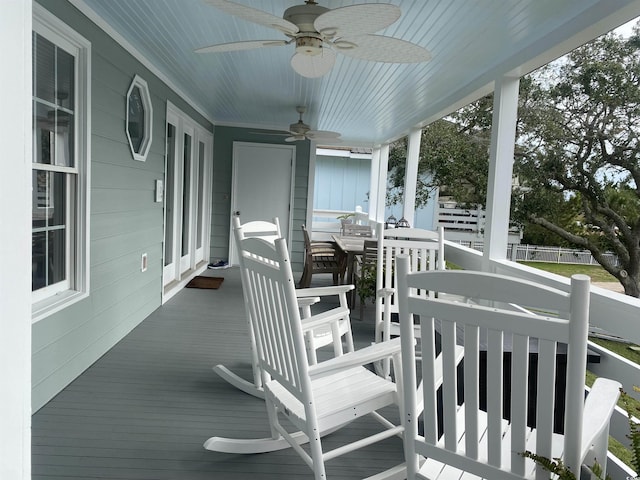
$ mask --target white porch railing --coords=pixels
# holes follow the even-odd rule
[[[592,285],[590,322],[592,326],[610,333],[640,345],[640,299],[634,298]],[[465,269],[478,270],[486,270],[519,277],[568,291],[570,282],[567,278],[510,261],[486,261],[479,251],[446,240],[445,245],[445,259]],[[623,389],[630,395],[640,400],[640,395],[632,389],[633,385],[640,385],[640,366],[602,347],[590,342],[589,348],[600,354],[600,363],[589,363],[588,368],[597,375],[617,380],[623,385]],[[629,434],[628,417],[622,409],[617,408],[611,420],[610,435],[625,446],[629,446],[629,439],[625,436]],[[613,455],[609,454],[607,472],[613,480],[623,480],[634,475],[633,471]]]
[[[590,326],[640,345],[640,300],[592,285]],[[445,259],[465,269],[476,270],[486,270],[523,278],[564,290],[569,291],[570,282],[567,278],[507,260],[486,262],[481,252],[450,241],[445,241]],[[588,368],[596,375],[614,379],[620,382],[627,393],[640,400],[640,395],[633,390],[633,385],[640,385],[640,366],[600,346],[590,342],[589,348],[600,355],[600,363],[590,363]],[[326,210],[315,210],[312,223],[314,239],[326,239],[340,231],[340,221],[337,217],[351,212]],[[618,407],[611,420],[610,435],[625,446],[629,445],[628,435],[629,431],[627,414]],[[635,475],[633,471],[613,455],[609,454],[607,472],[613,480],[624,480],[629,476]],[[366,214],[361,215],[366,219]]]

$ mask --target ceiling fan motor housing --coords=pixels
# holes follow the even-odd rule
[[[299,32],[296,36],[296,52],[306,55],[318,55],[322,53],[322,48],[323,40],[320,34],[315,30],[314,23],[317,17],[330,10],[330,9],[318,5],[314,3],[308,3],[304,5],[298,5],[288,8],[285,12],[283,18],[293,23],[299,28]]]
[[[298,36],[296,39],[296,52],[306,55],[314,56],[322,54],[323,46],[323,39],[311,36]]]
[[[290,124],[289,128],[290,132],[295,134],[298,135],[303,135],[308,131],[310,130],[310,126],[299,120],[298,122],[291,124]]]

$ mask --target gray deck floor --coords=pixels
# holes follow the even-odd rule
[[[260,455],[240,455],[211,452],[203,448],[204,441],[211,436],[245,438],[268,437],[269,431],[263,402],[237,390],[218,377],[210,368],[221,362],[246,378],[251,379],[245,317],[238,269],[209,270],[206,275],[226,277],[220,290],[185,289],[155,312],[71,384],[33,416],[32,435],[32,476],[33,480],[54,479],[208,480],[217,479],[313,479],[312,472],[292,449]],[[403,461],[401,440],[395,438],[328,462],[328,478],[339,480],[360,479]],[[327,447],[333,447],[354,436],[379,429],[373,420],[363,419],[324,439]],[[353,319],[354,334],[360,347],[373,341],[373,321]],[[370,305],[365,311],[370,316],[373,309]],[[352,314],[358,316],[358,307]]]

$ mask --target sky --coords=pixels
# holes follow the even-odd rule
[[[624,37],[629,37],[632,33],[632,29],[639,17],[637,17],[637,18],[626,23],[622,25],[616,29],[614,31]]]

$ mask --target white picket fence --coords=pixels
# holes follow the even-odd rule
[[[509,244],[509,259],[513,261],[539,262],[552,263],[577,264],[595,265],[599,264],[593,257],[590,251],[558,247],[541,246],[522,244]],[[459,244],[479,251],[483,251],[483,242],[468,242],[460,241]],[[609,258],[617,265],[620,263],[616,254],[606,252],[605,257]]]

